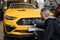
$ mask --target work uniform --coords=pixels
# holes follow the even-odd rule
[[[45,22],[44,27],[45,29],[44,33],[43,40],[60,40],[60,28],[59,24],[55,18],[49,17]]]
[[[37,24],[37,27],[40,28],[44,29],[44,32],[43,33],[37,32],[36,32],[38,35],[38,40],[60,40],[60,27],[58,21],[57,22],[56,18],[52,17],[48,17],[48,18],[45,22],[43,26],[40,26],[40,24]]]

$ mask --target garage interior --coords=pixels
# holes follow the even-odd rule
[[[0,11],[1,9],[3,13],[9,8],[9,4],[12,3],[24,3],[24,0],[0,0]],[[0,21],[0,40],[4,40],[4,36],[3,27],[3,21],[4,20]],[[53,7],[48,4],[50,4],[50,1],[48,0],[44,1],[47,2],[47,6],[45,6],[50,8],[51,7],[51,8]],[[31,3],[32,4],[37,0],[27,0],[26,4],[27,3]],[[56,8],[58,5],[56,2],[54,4],[53,2],[53,6]],[[7,40],[11,39],[12,38],[5,38],[5,40]],[[60,23],[60,18],[57,18],[57,19],[59,22]],[[20,39],[13,39],[13,37],[12,40],[22,40]],[[60,3],[60,0],[58,1],[57,2]],[[55,11],[54,9],[53,13]],[[32,39],[32,38],[31,37],[31,39]],[[59,24],[59,25],[60,25],[60,24]]]

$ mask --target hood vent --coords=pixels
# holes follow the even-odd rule
[[[20,11],[26,11],[24,9],[22,10],[17,10]]]

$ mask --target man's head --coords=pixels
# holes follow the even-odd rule
[[[46,20],[50,15],[50,12],[48,8],[43,8],[41,11],[41,17]]]

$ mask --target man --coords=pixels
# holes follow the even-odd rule
[[[50,16],[50,12],[49,9],[45,8],[44,7],[41,11],[41,16],[45,21],[45,23],[43,27],[41,27],[45,29],[44,33],[43,40],[60,40],[60,29],[59,24],[55,18]]]

